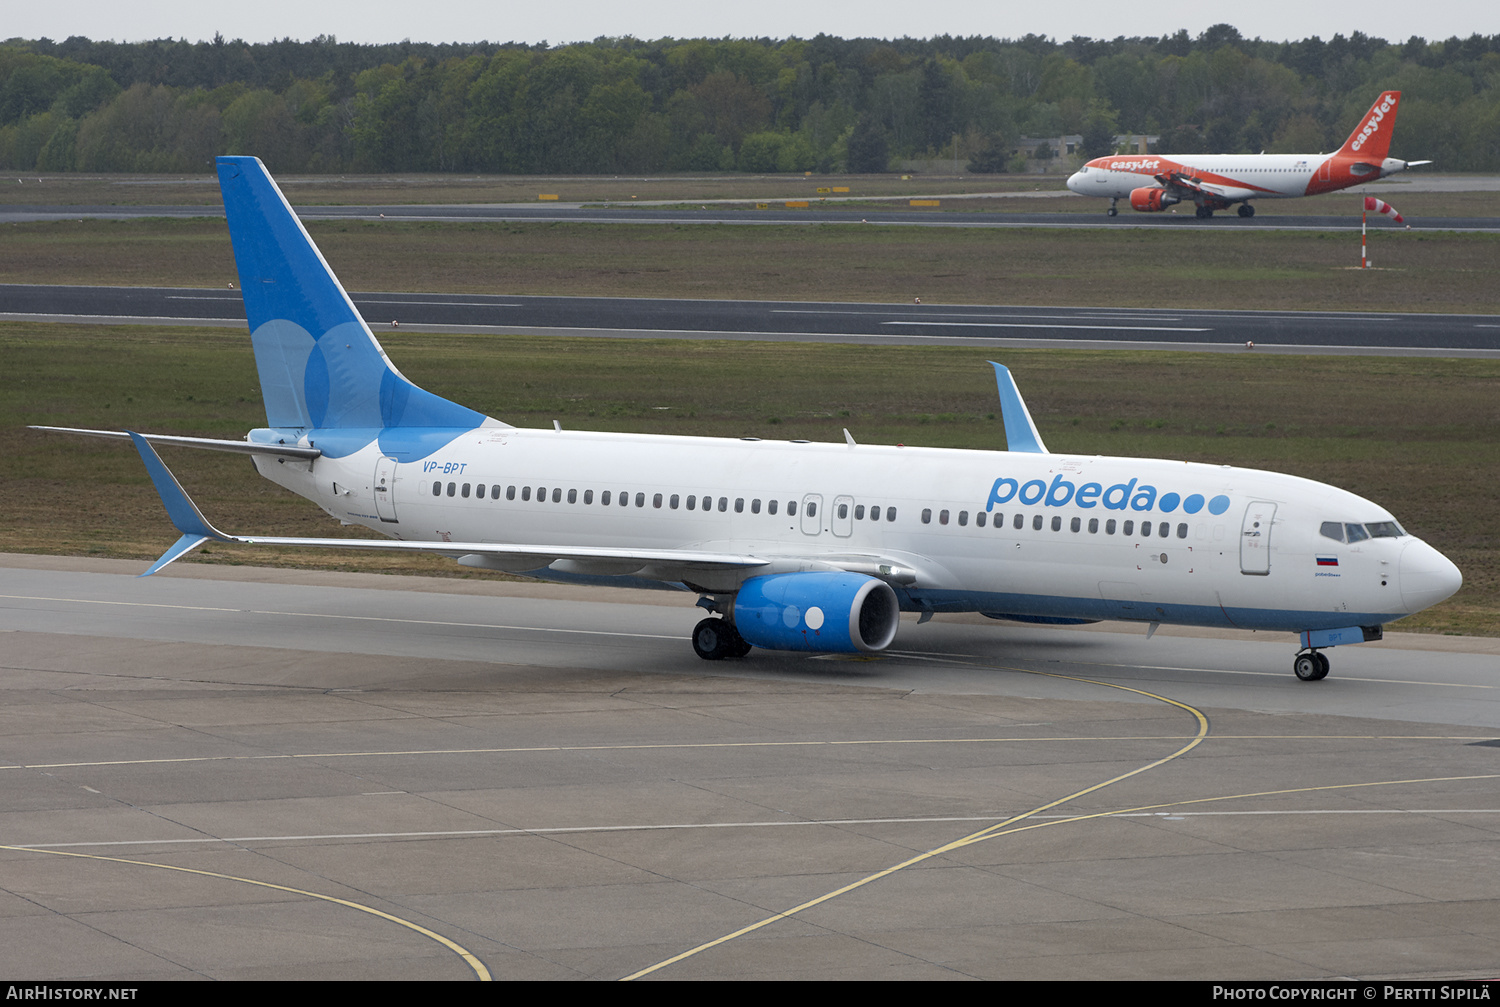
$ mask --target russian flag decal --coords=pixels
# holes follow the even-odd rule
[[[1337,557],[1331,556],[1316,556],[1316,563],[1318,567],[1337,567],[1339,564]]]

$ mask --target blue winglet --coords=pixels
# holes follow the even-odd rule
[[[990,361],[995,370],[1003,420],[1007,439],[1007,449],[1013,452],[1036,453],[1048,453],[1008,368],[996,362]]]
[[[218,531],[207,521],[147,440],[135,432],[127,431],[139,453],[167,512],[175,527],[182,533],[181,538],[141,576],[149,576],[211,539],[228,541],[229,537]]]

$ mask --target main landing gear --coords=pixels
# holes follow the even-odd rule
[[[1108,216],[1113,217],[1118,215],[1118,211],[1117,206],[1118,198],[1111,197],[1110,205],[1106,212]]]
[[[1208,219],[1212,217],[1214,212],[1212,208],[1204,205],[1197,205],[1195,211],[1195,216],[1199,219]]]
[[[1249,203],[1242,203],[1238,208],[1237,212],[1240,217],[1245,218],[1249,218],[1255,216],[1255,208]]]
[[[734,625],[726,619],[709,617],[704,619],[697,624],[692,633],[692,642],[695,653],[704,660],[721,660],[727,657],[745,657],[752,648],[740,635]]]
[[[1293,671],[1298,679],[1304,681],[1319,681],[1328,675],[1330,668],[1330,662],[1326,655],[1316,650],[1308,650],[1298,654],[1294,660]]]

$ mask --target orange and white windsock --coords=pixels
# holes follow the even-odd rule
[[[1381,213],[1391,218],[1397,223],[1403,223],[1404,219],[1400,213],[1396,211],[1394,207],[1378,198],[1366,196],[1364,200],[1364,209]]]

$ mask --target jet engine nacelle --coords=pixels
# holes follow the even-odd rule
[[[752,578],[742,584],[733,603],[733,617],[736,629],[748,644],[768,649],[819,652],[873,652],[885,649],[894,639],[899,622],[899,604],[892,588],[881,580],[854,573],[833,571],[779,574]]]
[[[1140,212],[1158,212],[1163,210],[1168,206],[1179,203],[1180,199],[1169,194],[1165,189],[1152,187],[1143,187],[1132,190],[1130,197],[1130,204],[1133,209]]]

